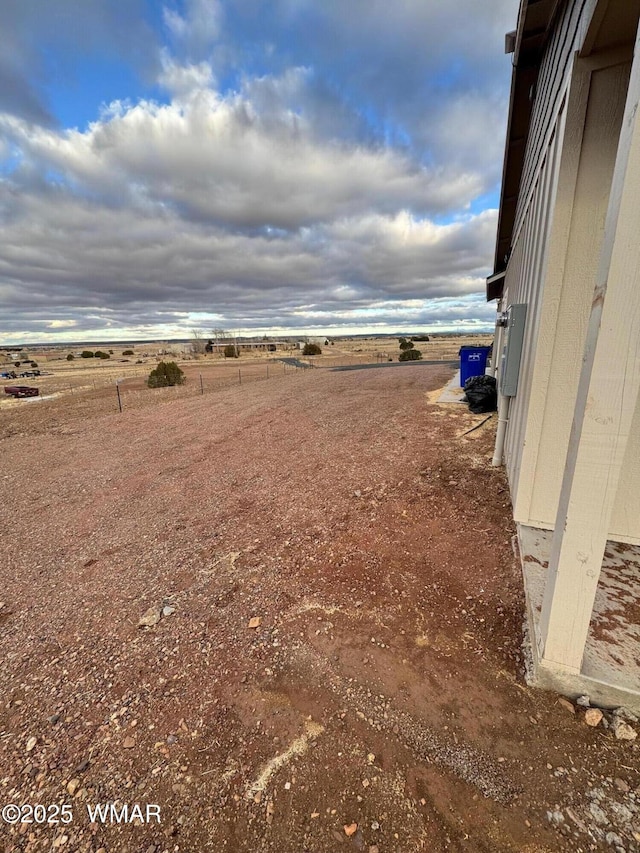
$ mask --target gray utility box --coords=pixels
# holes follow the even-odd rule
[[[500,394],[510,397],[515,396],[517,392],[521,357],[522,353],[527,309],[527,303],[509,305],[506,312],[507,318],[505,332],[505,342],[502,355],[498,386]]]

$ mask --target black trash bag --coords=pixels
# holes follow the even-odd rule
[[[465,394],[464,399],[469,403],[469,409],[472,413],[477,414],[496,411],[497,407],[497,396],[496,381],[494,377],[486,375],[470,377],[466,381],[464,387]]]

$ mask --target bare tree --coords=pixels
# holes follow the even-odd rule
[[[230,332],[222,328],[215,328],[211,330],[212,339],[214,343],[218,343],[227,340],[231,337]]]
[[[211,331],[211,341],[213,345],[213,351],[217,352],[218,350],[222,351],[222,345],[229,340],[231,336],[229,332],[222,328],[213,328]]]
[[[204,334],[202,330],[197,328],[191,328],[191,350],[193,354],[197,356],[205,353],[206,342],[204,338]]]

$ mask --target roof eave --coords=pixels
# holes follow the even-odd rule
[[[535,90],[542,57],[552,23],[562,0],[521,0],[516,36],[504,161],[494,265],[494,275],[506,269],[510,252],[520,184],[524,163]],[[487,290],[487,299],[497,298]]]

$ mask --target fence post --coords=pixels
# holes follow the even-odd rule
[[[119,387],[119,384],[116,380],[116,387],[118,403],[119,408],[119,412],[122,413],[122,405]]]
[[[239,367],[238,371],[239,377],[239,382],[240,386],[242,383],[241,374],[241,370]]]
[[[205,394],[204,393],[203,384],[202,374],[199,374],[200,384],[201,391],[201,395]]]

